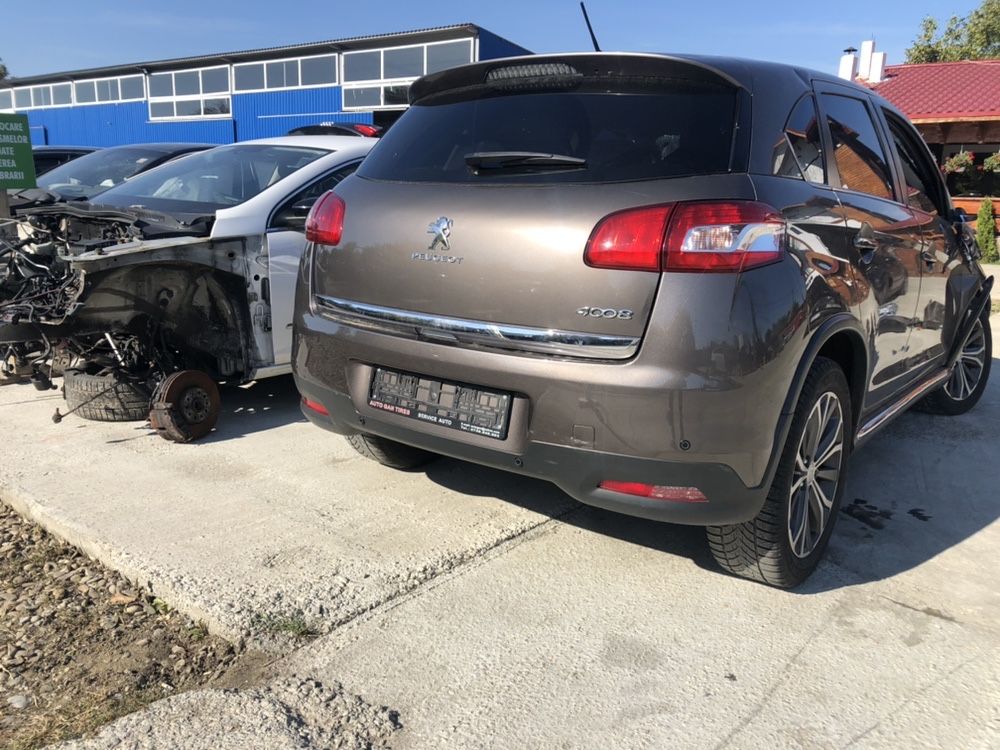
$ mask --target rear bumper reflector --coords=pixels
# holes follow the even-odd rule
[[[685,503],[703,503],[708,502],[707,497],[696,487],[686,487],[654,485],[636,482],[612,481],[601,481],[598,488],[613,492],[651,499]]]
[[[329,412],[321,403],[302,397],[302,405],[308,409],[324,416],[330,416]]]

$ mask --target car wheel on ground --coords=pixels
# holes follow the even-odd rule
[[[146,421],[149,412],[150,393],[144,384],[128,380],[118,373],[102,373],[94,374],[78,369],[71,368],[64,371],[64,394],[68,410],[85,419],[94,421],[117,422]]]
[[[435,454],[381,437],[369,435],[355,434],[347,437],[348,441],[355,450],[363,456],[391,468],[406,470],[412,470],[424,465],[436,458]]]
[[[951,416],[963,414],[970,410],[977,404],[986,388],[991,368],[992,354],[992,342],[988,306],[976,322],[963,343],[960,356],[944,386],[930,394],[918,403],[917,408],[928,413]]]
[[[853,434],[851,405],[847,381],[841,368],[831,360],[819,357],[811,368],[802,391],[769,494],[760,512],[753,520],[739,524],[707,527],[710,548],[717,562],[730,573],[781,587],[793,587],[810,575],[822,556],[836,521],[845,482],[850,439]]]

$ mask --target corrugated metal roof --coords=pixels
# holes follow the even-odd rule
[[[871,87],[880,95],[891,102],[913,121],[1000,119],[1000,60],[981,60],[940,63],[928,63],[887,66],[885,80]]]
[[[173,70],[222,63],[246,62],[282,56],[313,54],[379,46],[382,42],[390,40],[396,43],[431,41],[456,36],[455,32],[464,32],[471,36],[478,34],[480,27],[470,22],[453,25],[379,34],[358,36],[299,44],[211,54],[108,66],[7,79],[0,83],[0,87],[12,87],[81,79],[107,77],[163,70]]]

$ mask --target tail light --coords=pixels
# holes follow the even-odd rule
[[[665,205],[630,210],[612,214],[604,218],[595,228],[588,242],[585,252],[585,262],[594,267],[633,270],[661,271],[661,258],[665,233],[672,206]]]
[[[356,123],[351,126],[355,131],[366,137],[377,137],[381,131],[379,127],[366,124],[358,124]]]
[[[614,492],[650,499],[689,503],[699,503],[708,502],[707,498],[698,488],[690,487],[655,485],[635,482],[615,481],[601,481],[598,488]]]
[[[329,190],[319,198],[311,209],[307,217],[305,228],[306,241],[324,245],[338,245],[342,237],[346,205],[342,198]]]
[[[629,270],[664,271],[729,272],[744,270],[776,261],[781,258],[785,245],[786,223],[777,211],[765,204],[747,201],[707,201],[644,207],[611,214],[598,223],[587,242],[584,262],[593,267]]]

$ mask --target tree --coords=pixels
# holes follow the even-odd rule
[[[0,58],[0,80],[6,79],[8,75],[8,69]]]
[[[923,19],[920,33],[906,51],[906,63],[947,62],[960,60],[1000,58],[1000,0],[984,0],[980,6],[964,17],[953,16],[948,21],[943,31],[939,34],[939,22],[930,16]]]
[[[977,239],[984,261],[994,263],[999,259],[996,238],[996,225],[994,217],[992,200],[986,197],[982,202],[978,211],[976,228],[977,232]]]

